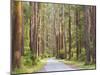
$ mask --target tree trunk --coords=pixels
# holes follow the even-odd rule
[[[86,63],[84,64],[90,64],[91,61],[90,56],[90,39],[89,41],[90,36],[88,35],[90,35],[89,28],[90,23],[89,16],[90,12],[89,14],[89,6],[85,6],[84,8],[85,8],[84,16],[85,14],[84,18],[85,16],[84,20],[85,18],[84,31],[84,42],[86,53]]]
[[[90,16],[91,20],[91,26],[90,30],[91,34],[90,33],[90,38],[92,45],[91,50],[92,54],[91,52],[92,56],[92,63],[96,63],[96,7],[95,6],[91,6],[90,9],[90,14],[91,18]]]
[[[71,21],[70,8],[70,4],[69,7],[69,27],[68,25],[69,29],[68,28],[69,32],[68,31],[69,35],[69,56],[68,60],[72,59],[71,58]]]
[[[14,10],[13,12],[13,16],[12,20],[13,18],[12,27],[12,67],[13,69],[18,68],[20,68],[21,55],[22,47],[23,47],[22,43],[23,37],[22,38],[23,32],[23,28],[22,15],[22,3],[18,1],[14,1],[14,5],[12,6],[16,7],[12,10]]]
[[[75,21],[76,25],[76,58],[78,61],[80,53],[79,42],[79,38],[80,40],[79,36],[80,38],[79,33],[79,29],[80,31],[79,26],[79,10],[77,6],[76,6],[75,10],[76,8],[75,12],[76,18],[75,16],[76,22]]]

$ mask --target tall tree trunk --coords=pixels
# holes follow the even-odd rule
[[[23,57],[24,53],[24,16],[22,13],[22,45],[21,54]],[[23,7],[20,8],[23,9]],[[21,12],[23,13],[23,11]]]
[[[78,61],[79,55],[79,11],[77,6],[76,5],[75,12],[76,18],[75,16],[76,22],[76,57]]]
[[[35,57],[38,57],[38,28],[39,22],[38,24],[39,18],[38,14],[39,12],[38,7],[38,3],[37,2],[33,2],[32,4],[31,2],[32,10],[31,22],[30,29],[30,47],[33,53],[33,57],[37,58]],[[33,58],[33,59],[34,59],[34,58]]]
[[[39,55],[39,42],[40,36],[39,35],[40,23],[40,13],[39,15],[40,10],[39,12],[40,7],[40,3],[37,3],[37,9],[36,7],[37,11],[37,17],[36,22],[37,20],[36,25],[37,23],[36,27],[37,26],[36,30],[37,28],[37,34],[36,32],[37,36],[37,49],[36,47],[37,51],[36,49],[37,53],[37,58]]]
[[[57,44],[58,44],[57,41],[56,36],[57,38],[56,27],[56,13],[55,15],[56,11],[55,13],[56,9],[54,5],[54,9],[53,7],[54,11],[53,13],[54,19],[53,27],[54,29],[54,33],[55,37],[54,35],[55,39],[54,37],[55,41],[56,47],[54,51],[54,56],[57,56],[57,52],[58,54],[57,49],[58,51],[57,47],[58,49]]]
[[[63,15],[62,14],[62,19],[63,23],[62,21],[63,25],[63,44],[64,46],[63,47],[65,51],[64,58],[67,59],[67,53],[66,42],[67,44],[66,39],[66,30],[65,21],[65,17],[64,16],[65,12],[64,9],[65,11],[64,6],[65,8],[64,4],[62,7],[62,11]]]
[[[22,3],[18,1],[14,1],[13,7],[14,7],[13,11],[14,9],[13,13],[12,17],[13,16],[12,20],[13,18],[12,27],[12,67],[13,69],[18,68],[20,68],[21,55],[22,47],[23,47],[22,43],[23,37],[22,39],[23,30],[23,26],[22,22],[23,24],[22,19]]]
[[[72,59],[71,58],[71,21],[70,8],[70,4],[68,8],[69,10],[69,27],[68,25],[69,29],[68,28],[69,32],[68,31],[69,35],[69,56],[68,60]]]
[[[84,42],[86,53],[86,63],[84,64],[90,64],[91,61],[90,56],[90,41],[89,38],[90,38],[89,34],[90,36],[89,27],[90,23],[89,25],[90,22],[89,17],[90,12],[89,14],[89,6],[84,6],[85,9],[84,16],[85,14],[84,18],[85,16],[84,20],[85,18],[84,31]]]
[[[91,18],[90,16],[91,20],[91,26],[90,30],[91,34],[90,33],[90,38],[92,45],[91,50],[92,54],[91,52],[92,56],[92,63],[96,63],[96,7],[94,6],[89,7],[92,8],[90,10],[90,14]]]
[[[35,3],[31,3],[30,1],[31,9],[32,7],[31,11],[32,13],[30,21],[30,48],[32,52],[33,58],[34,61],[35,51],[34,52],[35,49],[34,41],[35,37],[35,26],[36,28],[35,23],[36,23],[35,20]]]

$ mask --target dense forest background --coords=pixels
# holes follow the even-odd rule
[[[65,63],[66,64],[74,65],[80,69],[95,69],[96,59],[96,8],[95,6],[81,5],[61,4],[49,3],[29,2],[12,1],[11,9],[12,9],[11,13],[12,25],[11,24],[12,30],[12,35],[11,33],[12,39],[12,62],[11,60],[12,68],[12,73],[29,73],[38,72],[44,65],[45,67],[46,62],[48,59],[53,57],[61,62]]]

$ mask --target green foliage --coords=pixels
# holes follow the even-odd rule
[[[80,55],[79,56],[80,60],[79,58],[79,61],[85,61],[86,57],[85,50],[85,48],[80,49],[82,50]]]
[[[28,20],[31,16],[32,12],[30,12],[31,8],[30,4],[25,2],[23,2],[23,10],[24,16],[25,20],[24,18],[25,22],[26,24]]]
[[[52,57],[52,54],[49,53],[49,54],[45,52],[44,54],[40,56],[41,59],[46,58]]]
[[[59,58],[64,59],[65,57],[65,50],[63,49],[61,50],[60,50],[59,54]]]
[[[18,74],[19,75],[21,73],[28,73],[39,72],[37,71],[41,70],[41,68],[47,63],[43,61],[46,61],[46,59],[41,59],[41,61],[40,61],[35,65],[28,66],[26,65],[20,66],[22,67],[18,69],[16,68],[14,72],[11,73],[14,74]]]
[[[70,60],[72,61],[64,61],[66,60],[62,61],[67,64],[74,64],[80,67],[82,66],[83,68],[86,57],[86,52],[85,48],[80,47],[82,45],[77,45],[81,48],[81,53],[77,53],[76,50],[76,41],[78,41],[78,44],[84,44],[83,37],[84,31],[84,14],[83,7],[81,6],[77,6],[77,9],[81,11],[77,12],[79,13],[79,17],[76,18],[79,18],[79,25],[76,26],[75,23],[76,22],[75,15],[76,15],[75,11],[76,5],[71,5],[70,8],[70,14],[69,12],[69,5],[64,5],[64,10],[62,10],[63,5],[55,4],[39,3],[39,10],[37,10],[35,9],[33,13],[32,10],[34,7],[31,6],[29,2],[23,2],[23,8],[24,26],[24,54],[21,59],[21,67],[20,69],[16,69],[16,72],[19,73],[37,72],[42,66],[43,68],[44,62],[40,62],[45,58],[48,58],[53,56],[53,51],[54,49],[56,53],[56,40],[55,38],[58,33],[59,32],[63,33],[64,31],[66,35],[65,36],[67,52],[72,53],[71,54],[71,58]],[[34,21],[34,26],[36,25],[36,38],[39,38],[39,42],[36,40],[38,42],[39,46],[39,48],[44,47],[43,49],[44,53],[40,53],[41,55],[37,57],[34,52],[34,54],[33,54],[30,49],[30,21],[31,17],[34,12],[36,13],[33,15],[37,16]],[[57,54],[60,59],[65,59],[65,54],[66,56],[65,49],[60,49],[62,50],[57,50],[59,51],[58,54]],[[68,26],[69,24],[69,13],[70,15],[71,24],[71,30]],[[70,39],[71,43],[71,52],[67,51],[69,50],[69,41]],[[72,31],[71,32],[71,38],[69,39],[69,37],[68,30]],[[90,42],[90,46],[92,49],[93,45],[93,42]],[[79,59],[77,61],[76,58],[77,54],[79,55]],[[60,38],[63,36],[61,35],[60,34],[58,38]],[[70,54],[69,54],[67,53],[67,55],[69,58]],[[38,24],[36,24],[35,23],[36,21],[37,21],[38,21]],[[35,12],[38,11],[39,13],[39,14]],[[79,62],[79,61],[83,61],[84,62]],[[53,28],[54,26],[55,24],[55,28]],[[39,52],[42,52],[42,48],[41,51]],[[56,14],[54,13],[57,12]],[[63,23],[64,20],[64,25]],[[65,31],[64,29],[65,26]],[[61,43],[61,38],[60,41]],[[64,17],[62,16],[64,15]],[[76,33],[77,31],[77,35]],[[59,44],[61,44],[60,42]],[[43,47],[42,45],[43,43]],[[57,49],[59,49],[58,47]],[[64,11],[64,14],[63,13]]]
[[[72,48],[71,51],[72,49],[72,54],[71,52],[72,56],[71,60],[76,61],[76,60],[79,61],[85,61],[86,56],[85,52],[85,48],[81,48],[81,53],[79,53],[79,59],[78,60],[76,59],[77,53],[76,52],[76,48]]]
[[[36,58],[34,55],[33,57],[33,55],[30,50],[30,49],[26,47],[25,49],[24,47],[25,52],[24,50],[24,55],[22,59],[22,64],[29,66],[36,65],[38,64],[39,61],[40,63],[41,57]]]
[[[34,56],[33,58],[32,62],[33,60],[33,65],[36,65],[40,62],[41,58],[42,57],[35,58]]]
[[[76,61],[76,48],[72,48],[71,51],[72,49],[72,54],[71,52],[72,56],[71,60]]]
[[[63,60],[59,60],[60,62],[64,62],[65,64],[70,65],[73,67],[77,68],[78,69],[95,69],[96,68],[95,64],[87,65],[84,64],[84,60],[83,62],[75,61],[69,61]]]
[[[25,47],[27,48],[24,48],[24,55],[22,61],[23,64],[29,66],[31,66],[33,61],[32,60],[32,54],[29,47]]]

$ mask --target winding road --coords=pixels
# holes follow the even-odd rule
[[[65,63],[61,62],[58,60],[54,58],[50,58],[46,61],[46,65],[38,72],[45,72],[58,71],[66,71],[73,70],[77,70],[77,69],[72,67],[72,66],[64,64]]]

